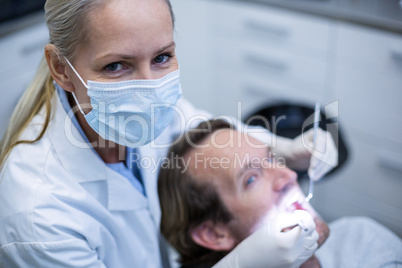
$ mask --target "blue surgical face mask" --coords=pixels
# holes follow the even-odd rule
[[[119,82],[98,82],[90,81],[86,84],[70,62],[66,59],[68,63],[78,77],[87,89],[87,93],[90,98],[92,109],[89,113],[85,115],[80,106],[74,93],[72,93],[75,100],[81,112],[92,129],[98,133],[103,139],[112,141],[124,146],[135,147],[142,146],[149,143],[158,137],[166,128],[172,119],[174,108],[182,93],[179,77],[181,71],[177,70],[159,79],[153,80],[134,80]]]

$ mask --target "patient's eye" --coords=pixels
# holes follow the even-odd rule
[[[256,177],[257,176],[251,176],[247,179],[246,184],[247,186],[251,184],[251,183],[255,181]]]

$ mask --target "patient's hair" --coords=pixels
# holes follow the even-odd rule
[[[211,220],[217,223],[228,223],[233,217],[224,204],[214,187],[208,183],[197,181],[193,178],[185,168],[184,162],[187,156],[194,147],[200,144],[215,131],[223,129],[235,129],[232,125],[221,119],[216,119],[203,122],[196,128],[187,132],[178,142],[170,148],[167,160],[162,166],[159,174],[158,183],[158,190],[161,209],[162,213],[161,224],[161,231],[167,240],[181,255],[180,262],[184,264],[200,264],[213,265],[226,255],[228,251],[213,251],[197,244],[192,240],[191,231],[197,226],[206,221]]]

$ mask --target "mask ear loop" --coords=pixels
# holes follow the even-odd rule
[[[82,78],[75,69],[70,62],[66,57],[64,57],[68,64],[72,69],[77,76],[85,87],[88,89],[89,89],[89,88],[83,80]],[[74,92],[72,92],[73,97],[81,113],[85,116],[85,114],[82,109],[78,101]]]

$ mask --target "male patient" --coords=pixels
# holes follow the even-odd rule
[[[320,247],[329,236],[328,226],[322,221],[309,204],[303,204],[304,197],[298,185],[296,173],[286,167],[283,159],[274,157],[266,146],[252,137],[237,131],[228,123],[222,120],[211,120],[202,123],[195,129],[189,132],[176,144],[170,148],[168,159],[162,166],[159,176],[158,188],[162,213],[161,226],[162,233],[180,255],[180,261],[184,264],[205,264],[211,266],[217,262],[247,237],[281,212],[304,209],[314,216],[319,236],[318,244]],[[388,267],[397,267],[398,263],[402,265],[402,241],[387,230],[371,220],[356,219],[337,222],[332,230],[332,234],[327,243],[311,258],[301,266],[306,267],[320,267],[320,263],[325,267],[379,267],[383,264],[394,265]],[[357,250],[355,246],[365,242],[374,243],[368,247],[361,246]],[[376,251],[375,263],[371,260],[369,254]],[[377,235],[377,239],[373,238],[373,232]]]

